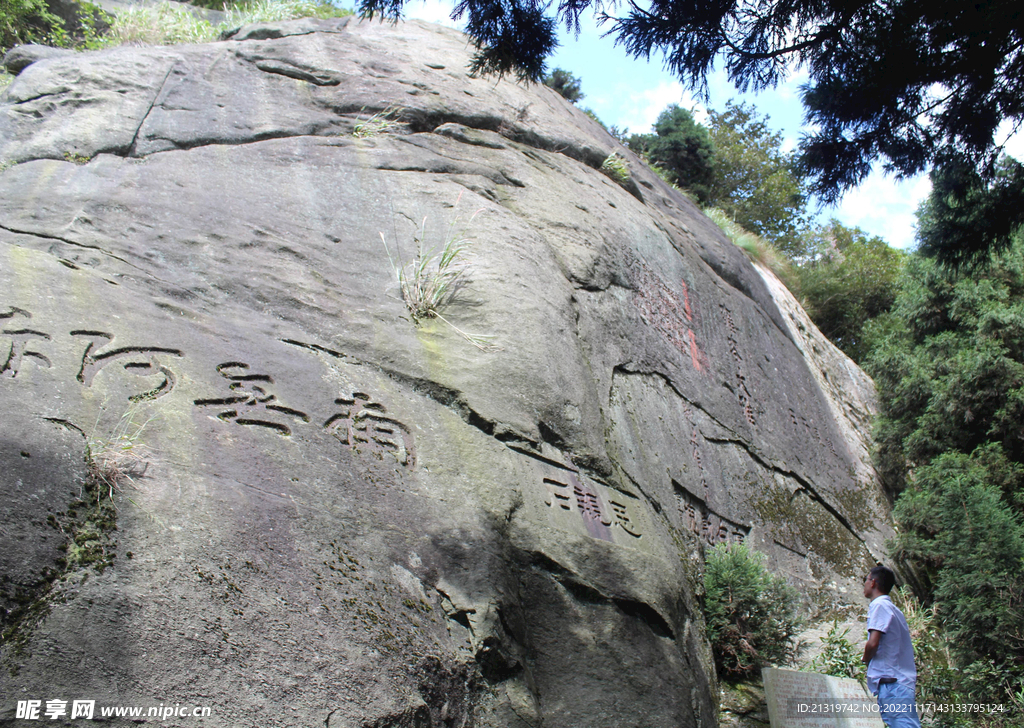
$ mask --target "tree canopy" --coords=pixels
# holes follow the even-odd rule
[[[718,208],[743,229],[763,237],[786,255],[794,255],[805,220],[806,199],[800,177],[792,156],[782,151],[782,134],[771,131],[754,106],[729,102],[723,112],[710,111],[707,126],[698,123],[690,112],[675,105],[666,108],[655,123],[653,134],[632,134],[626,141],[628,146],[658,168],[673,182],[693,194],[704,207]]]
[[[710,198],[710,191],[714,175],[713,163],[714,149],[707,129],[696,121],[691,112],[672,103],[663,111],[655,122],[653,134],[631,135],[626,144],[635,152],[648,158],[651,163],[660,167],[667,173],[671,181],[694,194],[702,205],[708,205]]]
[[[855,361],[863,362],[871,347],[872,339],[864,329],[866,322],[888,312],[895,302],[906,254],[889,246],[882,238],[870,236],[858,228],[848,228],[834,219],[827,224],[808,229],[802,235],[803,255],[797,270],[800,291],[806,310],[821,332]]]
[[[947,270],[918,255],[909,260],[892,313],[873,321],[875,345],[867,364],[879,390],[880,414],[876,432],[879,471],[890,490],[901,493],[894,514],[900,528],[895,543],[898,555],[915,565],[944,620],[963,663],[990,659],[1024,677],[1024,426],[1024,240],[1019,235],[1008,250],[971,275]]]
[[[564,69],[559,68],[555,68],[552,72],[546,75],[542,82],[556,91],[564,98],[574,104],[586,97],[581,90],[581,79]]]
[[[902,177],[933,169],[948,178],[955,175],[957,190],[986,190],[996,178],[1000,149],[994,136],[1002,121],[1024,121],[1024,15],[1017,0],[965,3],[954,0],[752,0],[721,0],[715,3],[680,0],[656,0],[620,5],[626,13],[616,18],[603,13],[597,0],[560,0],[556,7],[536,0],[460,0],[452,16],[466,19],[466,28],[479,47],[472,69],[482,72],[512,73],[529,80],[543,78],[545,57],[557,46],[557,22],[578,33],[581,14],[593,7],[610,26],[609,33],[636,58],[662,53],[666,67],[692,88],[706,94],[708,73],[721,62],[735,85],[743,91],[773,87],[798,65],[810,74],[801,96],[812,131],[801,143],[800,160],[815,194],[828,204],[837,201],[844,191],[864,181],[876,159],[890,172]],[[361,12],[397,19],[405,0],[360,0]],[[1002,225],[1013,230],[1024,221],[1024,206],[1016,206]],[[975,261],[982,253],[949,257],[954,264]],[[951,198],[954,206],[969,198],[966,193]],[[1024,192],[1023,173],[1013,191]],[[946,260],[948,247],[935,251]],[[984,240],[975,249],[988,251]]]
[[[805,223],[806,195],[792,155],[782,151],[782,135],[768,128],[767,117],[761,117],[753,105],[735,104],[730,101],[723,112],[709,110],[708,128],[714,151],[713,173],[709,204],[723,210],[742,227],[768,240],[781,251],[791,255],[800,230]]]

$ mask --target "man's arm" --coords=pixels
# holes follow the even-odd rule
[[[865,646],[862,662],[867,665],[875,655],[877,651],[883,633],[881,631],[872,629],[873,630],[869,630],[869,637]]]

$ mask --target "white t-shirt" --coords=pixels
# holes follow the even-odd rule
[[[867,630],[876,630],[883,633],[876,653],[869,663],[867,671],[868,688],[873,695],[878,693],[880,678],[896,678],[898,683],[914,690],[916,685],[916,670],[912,643],[906,620],[903,614],[891,601],[886,594],[873,599],[869,606],[867,625]]]

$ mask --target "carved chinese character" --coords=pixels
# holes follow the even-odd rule
[[[22,364],[26,359],[34,361],[37,366],[51,367],[51,360],[43,354],[30,347],[30,342],[34,340],[51,341],[50,335],[44,332],[28,328],[18,328],[12,320],[16,317],[31,319],[33,315],[24,309],[13,307],[4,312],[0,312],[0,321],[11,324],[0,330],[0,334],[11,339],[10,347],[5,356],[0,346],[0,377],[15,378],[18,374]]]
[[[330,431],[341,441],[354,450],[364,448],[378,455],[387,452],[395,456],[400,464],[407,467],[413,467],[415,458],[412,437],[408,428],[402,423],[386,415],[386,408],[381,403],[372,402],[368,394],[357,392],[350,397],[343,397],[335,400],[343,409],[325,422],[324,427]]]
[[[716,543],[727,541],[729,540],[729,528],[727,523],[723,520],[719,525],[717,533],[715,534],[714,541]]]
[[[629,517],[627,510],[627,506],[623,503],[613,500],[609,500],[612,512],[613,521],[612,525],[620,528],[634,538],[640,538],[642,535],[639,529],[634,525]]]
[[[139,401],[158,398],[172,392],[176,382],[176,377],[170,369],[162,364],[156,355],[183,357],[181,350],[163,347],[152,347],[132,346],[115,348],[101,351],[114,339],[114,335],[102,331],[78,330],[70,332],[72,336],[84,339],[88,342],[82,358],[82,365],[76,379],[86,386],[90,386],[97,373],[107,365],[115,361],[123,362],[123,370],[136,376],[150,376],[159,375],[164,378],[155,388],[129,396],[130,401]]]
[[[248,373],[249,365],[241,362],[229,362],[218,365],[217,370],[229,383],[230,395],[222,398],[204,399],[194,400],[195,406],[225,408],[216,416],[221,420],[234,422],[241,425],[262,427],[274,430],[282,435],[291,435],[291,428],[282,422],[282,415],[303,422],[309,422],[310,418],[306,413],[280,404],[275,394],[269,390],[274,381],[269,375]]]
[[[582,518],[584,526],[591,537],[607,541],[613,541],[609,527],[613,521],[605,515],[599,496],[591,486],[575,473],[567,473],[567,479],[572,487],[576,507]]]
[[[704,540],[709,544],[714,545],[714,537],[717,532],[716,524],[717,516],[709,511],[703,514],[703,519],[701,531],[701,534]]]
[[[543,482],[550,496],[544,503],[549,506],[557,505],[564,510],[571,510],[569,490],[569,484],[560,482],[551,478],[544,478]]]
[[[603,523],[605,525],[610,525],[610,521],[606,521],[602,513],[601,505],[599,500],[597,494],[578,481],[573,484],[573,491],[575,496],[577,507],[582,516],[589,519]]]

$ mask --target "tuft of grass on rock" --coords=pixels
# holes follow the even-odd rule
[[[135,485],[135,478],[140,477],[145,473],[148,465],[147,457],[148,449],[141,442],[141,435],[149,421],[136,424],[139,404],[135,402],[122,416],[109,436],[101,438],[88,438],[86,461],[90,480],[97,484],[99,491],[106,490],[107,498],[112,498],[114,491],[120,489],[123,484]]]
[[[400,120],[403,113],[403,108],[393,105],[389,106],[355,125],[352,134],[358,138],[370,138],[394,131],[400,124]]]
[[[64,160],[77,165],[84,165],[91,161],[90,157],[69,151],[64,153]]]
[[[789,259],[761,237],[746,230],[737,223],[724,211],[718,208],[706,208],[703,213],[723,230],[729,239],[753,261],[772,271],[786,286],[790,291],[796,294],[799,290],[799,280]]]
[[[425,319],[438,318],[479,349],[486,351],[498,350],[491,342],[494,336],[471,334],[460,329],[443,316],[441,311],[452,303],[460,289],[465,285],[467,271],[466,254],[473,242],[466,236],[465,226],[460,224],[460,218],[456,215],[449,224],[444,238],[439,245],[431,246],[426,241],[426,217],[422,222],[418,233],[414,237],[416,251],[415,258],[407,264],[402,260],[400,248],[396,247],[396,253],[393,257],[383,232],[380,236],[390,263],[398,281],[403,301],[416,324]]]
[[[613,180],[620,185],[624,186],[628,184],[630,180],[630,174],[628,166],[625,159],[616,152],[615,152],[606,157],[601,167],[601,171]]]

